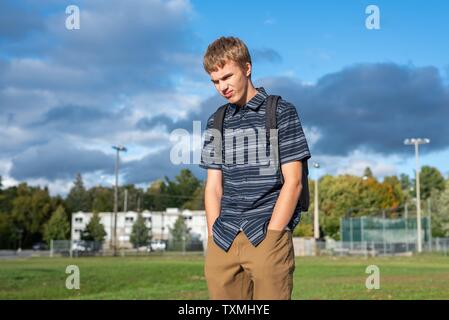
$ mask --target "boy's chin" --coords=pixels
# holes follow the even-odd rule
[[[239,100],[238,98],[237,100],[234,96],[229,99],[227,99],[228,102],[232,104],[236,104]]]

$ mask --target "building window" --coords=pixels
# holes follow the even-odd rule
[[[134,218],[132,217],[126,217],[125,220],[127,222],[133,222]]]
[[[81,217],[77,217],[76,219],[75,217],[75,222],[78,223],[82,223],[83,222],[83,218]]]

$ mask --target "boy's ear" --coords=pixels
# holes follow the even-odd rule
[[[252,71],[252,67],[250,63],[247,62],[246,65],[246,76],[249,77],[250,77]]]

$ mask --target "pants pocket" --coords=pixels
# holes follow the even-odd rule
[[[284,229],[285,230],[279,230],[267,229],[267,232],[264,241],[265,242],[268,244],[275,245],[279,243],[279,242],[289,236],[287,234],[288,231]]]

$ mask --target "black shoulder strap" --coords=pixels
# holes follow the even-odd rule
[[[223,131],[223,122],[227,107],[228,107],[228,103],[224,105],[220,106],[214,114],[213,127],[221,132]]]
[[[218,146],[218,150],[215,151],[219,154],[222,154],[222,163],[224,163],[224,156],[222,152],[223,136],[223,124],[226,111],[227,108],[229,104],[225,104],[225,105],[220,106],[214,114],[213,127],[214,129],[218,130],[221,134],[221,142]]]
[[[217,153],[222,155],[222,163],[223,165],[225,160],[224,157],[223,149],[222,147],[224,138],[223,131],[223,123],[227,108],[229,105],[228,103],[219,107],[214,114],[213,121],[213,128],[217,130],[221,133],[221,142],[222,143],[218,144],[218,147],[216,151]],[[224,189],[224,178],[222,175],[222,186]]]
[[[279,96],[273,95],[269,95],[267,99],[266,110],[266,131],[269,137],[270,131],[270,129],[276,129],[277,127],[277,122],[276,111],[278,103],[278,101],[282,98]]]
[[[273,129],[277,129],[277,119],[276,112],[279,100],[281,99],[281,97],[276,95],[271,95],[267,97],[266,110],[266,121],[265,126],[267,141],[270,141],[270,130]],[[284,182],[284,178],[282,174],[280,162],[280,158],[279,141],[278,143],[278,162],[281,181],[282,185]]]

